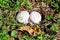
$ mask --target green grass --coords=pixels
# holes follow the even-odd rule
[[[19,8],[22,7],[26,6],[27,9],[30,9],[32,4],[31,4],[29,0],[15,0],[17,1],[13,0],[0,0],[0,7],[2,10],[2,12],[0,14],[0,29],[1,27],[0,32],[0,40],[6,40],[10,37],[16,37],[17,33],[18,32],[14,31],[11,32],[11,36],[8,36],[10,35],[6,32],[7,28],[12,30],[16,30],[17,28],[15,27],[23,26],[25,24],[19,23],[18,23],[16,19],[16,15],[18,11]],[[41,35],[33,36],[29,37],[31,36],[29,36],[25,38],[24,38],[23,37],[18,39],[22,40],[26,40],[24,39],[28,40],[35,40],[36,39],[41,40],[45,40],[45,39],[49,40],[53,40],[55,38],[50,35],[46,34],[42,31],[43,33]],[[60,10],[59,6],[58,3],[59,5],[59,0],[57,2],[49,0],[50,2],[49,1],[50,6],[54,7],[57,11],[58,10],[58,14],[60,11],[59,10]],[[45,15],[45,19],[47,19],[49,21],[53,19],[53,14],[50,14],[46,16]],[[55,25],[52,25],[51,30],[55,31],[57,28]],[[60,17],[58,20],[57,18],[57,23],[60,23]],[[43,0],[43,2],[46,2],[46,0]],[[7,13],[6,14],[7,11],[6,10],[10,11]],[[35,37],[36,37],[36,38],[35,39]]]
[[[4,10],[8,9],[11,10],[16,10],[20,7],[25,5],[26,3],[26,6],[28,9],[31,8],[31,4],[30,4],[29,0],[15,0],[17,1],[11,0],[0,0],[0,7]]]
[[[55,31],[59,28],[55,25],[52,25],[50,29],[53,31]]]
[[[45,15],[45,19],[50,20],[52,20],[53,14],[52,13],[46,16]]]

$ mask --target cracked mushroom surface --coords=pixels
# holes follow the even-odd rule
[[[28,23],[29,15],[28,11],[22,11],[18,13],[16,18],[18,22],[26,24]]]
[[[30,14],[29,16],[29,12],[25,11],[22,11],[17,14],[17,18],[18,22],[26,24],[29,23],[31,23],[32,20],[32,23],[39,24],[39,23],[41,20],[41,14],[38,12],[34,11],[30,13]]]
[[[39,23],[41,20],[41,14],[39,12],[33,11],[32,13],[31,11],[30,18],[30,19],[33,23],[38,24],[39,24]]]

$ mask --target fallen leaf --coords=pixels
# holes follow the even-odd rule
[[[22,31],[25,30],[28,32],[29,32],[30,35],[37,34],[41,34],[41,31],[39,26],[37,24],[36,26],[33,30],[30,26],[22,26],[17,29]]]
[[[31,35],[35,32],[34,31],[30,26],[21,26],[23,27],[19,27],[18,30],[23,30],[21,31],[25,30],[28,31]]]
[[[41,34],[41,29],[37,24],[35,29],[34,29],[36,34]]]

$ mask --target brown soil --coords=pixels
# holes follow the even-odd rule
[[[30,10],[29,8],[29,10],[24,7],[20,8],[18,11],[20,12],[22,10],[26,10],[30,12],[35,11],[40,12],[40,13],[42,16],[42,21],[43,23],[39,25],[43,26],[42,25],[48,26],[46,25],[51,25],[53,23],[50,21],[46,21],[48,20],[44,19],[44,15],[45,16],[51,13],[55,14],[55,12],[56,10],[49,7],[48,4],[48,3],[36,2],[34,1],[36,0],[31,1],[33,0],[30,0],[30,1],[32,5],[30,6],[32,6]],[[57,31],[57,36],[56,34],[57,40],[60,40],[60,24]]]

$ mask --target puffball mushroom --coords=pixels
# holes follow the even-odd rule
[[[33,11],[32,13],[31,11],[30,18],[30,19],[33,23],[38,24],[39,24],[39,23],[41,20],[41,14],[39,12]]]
[[[28,22],[29,16],[29,12],[26,11],[22,11],[18,13],[17,16],[17,21],[21,23],[27,24]]]

